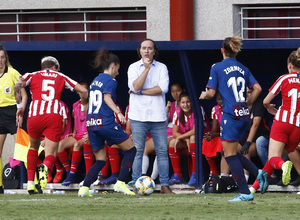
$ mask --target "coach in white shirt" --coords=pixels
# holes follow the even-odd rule
[[[158,164],[159,176],[161,184],[161,193],[165,193],[169,194],[173,193],[168,186],[169,174],[169,165],[167,139],[166,124],[167,115],[166,114],[165,103],[166,105],[165,95],[168,91],[169,83],[169,78],[167,66],[155,60],[158,56],[158,49],[156,46],[154,41],[150,39],[145,39],[139,46],[137,50],[141,60],[138,61],[130,65],[128,71],[128,86],[130,90],[129,111],[128,116],[131,123],[131,126],[133,141],[137,149],[137,151],[133,165],[132,180],[135,182],[142,174],[142,161],[145,145],[146,134],[149,132],[153,138]]]

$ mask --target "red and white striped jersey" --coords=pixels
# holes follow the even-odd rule
[[[73,91],[77,83],[77,82],[62,73],[47,69],[31,73],[26,73],[21,77],[26,80],[26,84],[30,87],[32,97],[32,101],[30,105],[29,110],[28,117],[47,114],[59,114],[61,106],[59,102],[63,88],[71,89],[69,90]]]
[[[300,74],[295,72],[283,75],[277,79],[277,80],[270,89],[269,91],[275,95],[276,95],[280,92],[281,92],[282,98],[282,104],[279,108],[274,118],[275,120],[294,125],[300,128]]]

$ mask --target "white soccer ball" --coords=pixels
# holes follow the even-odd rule
[[[151,177],[145,176],[140,176],[135,183],[135,187],[138,194],[143,195],[149,195],[153,193],[155,189],[155,184]]]

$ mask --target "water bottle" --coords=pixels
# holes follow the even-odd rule
[[[4,194],[16,194],[16,192],[9,190],[4,190]]]
[[[54,191],[53,194],[65,194],[65,191]]]

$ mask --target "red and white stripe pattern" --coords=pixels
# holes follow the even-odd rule
[[[61,106],[59,102],[59,100],[48,101],[40,100],[36,100],[32,101],[29,107],[28,117],[30,117],[40,115],[55,113],[53,114],[59,114],[61,110]]]
[[[272,93],[276,95],[280,92],[281,92],[282,98],[282,105],[279,107],[277,112],[274,118],[275,120],[294,125],[300,128],[300,76],[298,73],[289,73],[291,74],[286,74],[278,78],[278,79],[269,90]]]
[[[65,88],[69,89],[73,91],[77,83],[77,82],[62,73],[47,69],[48,70],[43,70],[31,73],[27,73],[22,76],[26,81],[26,85],[30,86],[32,97],[32,101],[29,108],[29,112],[28,117],[32,117],[40,115],[51,114],[60,114],[61,106],[59,102],[63,89]]]
[[[274,118],[275,120],[294,125],[298,127],[300,127],[300,113],[299,111],[296,115],[295,112],[289,112],[291,111],[281,109],[281,107],[280,106]]]

